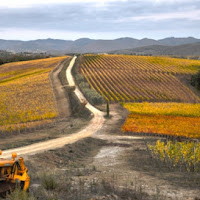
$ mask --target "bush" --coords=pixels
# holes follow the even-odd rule
[[[81,82],[79,85],[79,87],[83,89],[84,88],[90,88],[89,84],[86,82]]]
[[[96,90],[90,88],[90,86],[85,80],[84,76],[81,74],[77,74],[75,77],[77,84],[78,82],[79,87],[86,98],[90,103],[95,105],[102,104],[104,99],[103,98],[97,91],[96,93]]]
[[[191,85],[198,89],[199,91],[200,89],[200,69],[199,72],[197,74],[193,75],[192,74],[191,81]]]
[[[85,80],[83,75],[81,74],[77,74],[75,78],[78,83],[84,82]]]
[[[55,175],[49,174],[44,173],[41,177],[41,182],[43,187],[47,190],[55,190],[58,186],[57,181],[56,183],[56,178],[53,176]]]
[[[103,102],[103,97],[98,93],[94,90],[89,88],[81,88],[81,89],[85,96],[87,100],[93,104],[97,105],[98,104],[102,104]]]
[[[79,87],[81,91],[86,98],[91,104],[95,105],[102,104],[104,100],[104,99],[96,90],[92,89],[83,75],[84,74],[80,74],[80,69],[82,61],[82,57],[80,55],[77,60],[76,58],[75,67],[74,66],[73,71],[76,83]]]
[[[19,187],[17,188],[12,192],[8,195],[6,197],[7,200],[35,200],[35,198],[30,194],[20,189],[22,188]]]

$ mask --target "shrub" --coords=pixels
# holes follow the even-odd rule
[[[20,189],[22,188],[19,187],[17,188],[12,192],[8,195],[6,197],[7,200],[35,200],[35,198],[30,194]]]
[[[81,88],[81,89],[85,96],[87,100],[93,104],[97,105],[98,104],[102,104],[103,102],[103,97],[98,93],[94,90],[89,88]]]
[[[44,173],[41,177],[41,182],[43,187],[47,190],[55,190],[58,186],[58,185],[55,178],[53,174],[48,174]]]
[[[81,74],[77,74],[75,78],[78,83],[84,82],[85,80],[83,75]]]
[[[192,74],[191,81],[191,85],[198,89],[199,91],[200,89],[200,69],[199,72],[197,74],[193,75]]]
[[[79,85],[80,88],[90,88],[89,84],[86,82],[81,82]]]
[[[90,88],[90,85],[86,82],[85,81],[84,76],[81,74],[77,74],[75,77],[77,84],[78,82],[79,87],[86,98],[90,103],[95,105],[102,104],[104,99],[103,98],[99,93],[94,90],[95,89]]]

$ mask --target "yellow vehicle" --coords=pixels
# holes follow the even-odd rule
[[[24,164],[24,160],[21,156],[18,160],[15,160],[17,156],[17,153],[13,153],[12,155],[12,159],[10,160],[0,158],[0,196],[4,195],[8,192],[14,189],[15,189],[16,185],[20,185],[21,189],[25,190],[26,192],[29,188],[30,178],[27,173],[27,169]],[[2,155],[2,151],[0,149],[0,155]]]

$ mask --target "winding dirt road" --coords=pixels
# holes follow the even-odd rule
[[[76,86],[75,93],[77,95],[81,102],[87,102],[86,107],[92,112],[94,116],[88,126],[86,127],[82,130],[74,134],[59,138],[50,140],[43,142],[41,142],[26,146],[7,150],[3,151],[3,156],[2,154],[1,158],[10,158],[13,152],[17,152],[18,156],[25,155],[32,155],[41,152],[58,148],[60,148],[67,144],[73,143],[83,138],[89,137],[95,133],[99,130],[100,130],[104,123],[104,120],[103,113],[94,107],[90,104],[88,102],[78,88]],[[67,81],[68,79],[69,86],[75,86],[75,84],[71,71],[74,65],[75,61],[77,57],[75,56],[74,56],[69,65],[69,66],[66,71]]]

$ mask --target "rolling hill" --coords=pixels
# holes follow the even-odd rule
[[[28,41],[10,40],[0,40],[0,50],[4,50],[14,52],[34,52],[41,53],[39,52],[57,53],[55,54],[64,53],[102,53],[117,50],[127,49],[131,49],[141,47],[158,45],[171,46],[188,44],[200,42],[200,40],[192,37],[184,38],[167,38],[160,40],[156,40],[145,38],[140,40],[132,38],[124,37],[126,38],[121,38],[113,40],[95,40],[87,38],[82,38],[74,41],[70,40],[48,39],[44,39]]]
[[[200,56],[200,42],[196,42],[198,43],[180,45],[178,46],[172,46],[154,45],[149,46],[134,48],[130,49],[118,50],[109,52],[109,53],[116,54],[125,54],[130,55],[134,54],[139,55],[137,54],[152,55],[168,55],[187,56]]]

